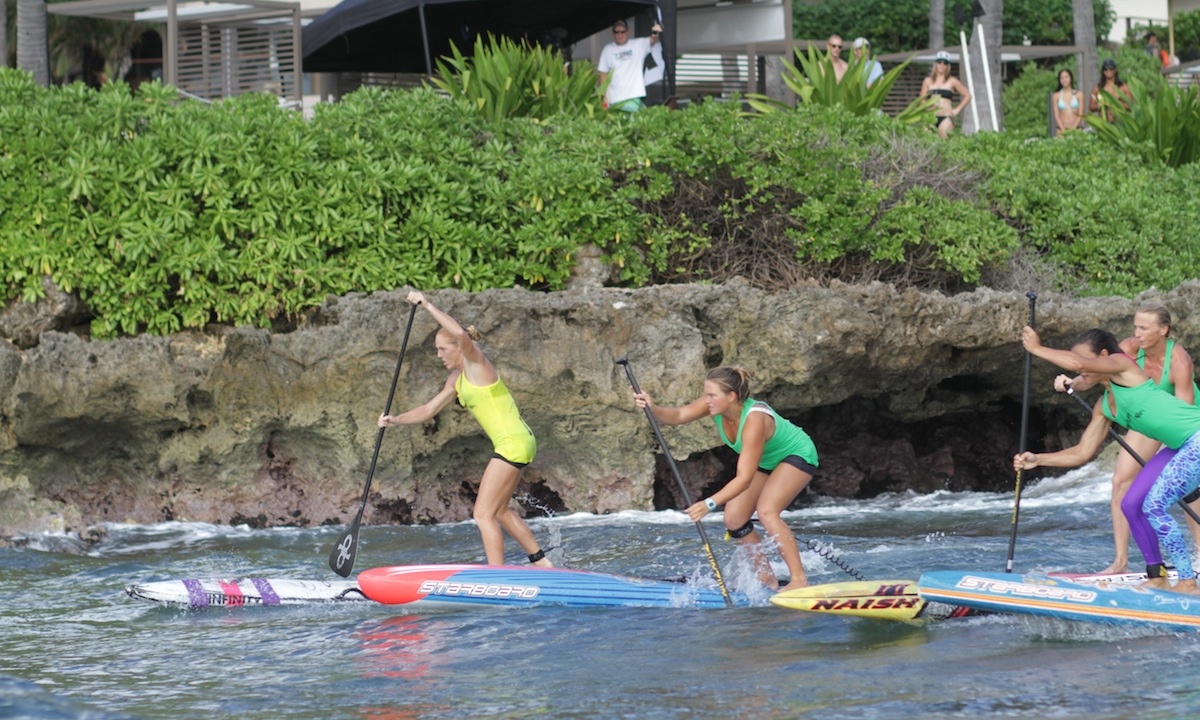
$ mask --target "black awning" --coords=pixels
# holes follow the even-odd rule
[[[314,20],[302,32],[305,72],[369,72],[426,73],[429,60],[450,55],[451,41],[465,54],[469,54],[477,36],[486,33],[564,48],[611,26],[616,19],[630,17],[658,5],[657,0],[346,0]]]

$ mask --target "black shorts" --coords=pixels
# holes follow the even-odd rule
[[[786,464],[794,467],[811,476],[815,476],[817,471],[817,467],[811,464],[799,455],[790,455],[781,460],[781,464]],[[769,475],[772,472],[759,466],[758,470]]]
[[[509,460],[498,453],[493,453],[492,458],[499,459],[512,466],[518,469],[522,469],[528,465],[528,463],[520,463]]]

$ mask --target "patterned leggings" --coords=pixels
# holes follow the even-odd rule
[[[1181,579],[1196,579],[1196,574],[1192,566],[1188,544],[1179,526],[1168,512],[1176,503],[1200,485],[1200,431],[1192,435],[1178,450],[1176,455],[1168,462],[1144,501],[1143,507],[1160,543],[1165,547]]]

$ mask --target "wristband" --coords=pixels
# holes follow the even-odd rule
[[[715,512],[718,506],[711,496],[703,501],[710,512]]]

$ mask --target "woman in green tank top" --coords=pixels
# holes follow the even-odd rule
[[[1138,306],[1133,319],[1133,335],[1120,343],[1122,351],[1131,356],[1160,389],[1189,404],[1195,404],[1197,392],[1194,376],[1194,365],[1187,351],[1171,337],[1172,321],[1170,311],[1162,303],[1148,302]],[[1113,476],[1110,510],[1114,536],[1115,559],[1102,573],[1123,573],[1128,571],[1128,558],[1130,527],[1122,507],[1122,502],[1142,467],[1123,447],[1119,452]],[[1134,430],[1129,430],[1124,437],[1129,446],[1143,459],[1150,460],[1162,447],[1162,443]],[[1092,385],[1079,376],[1068,382],[1077,393],[1089,389]],[[1189,516],[1187,520],[1195,545],[1200,546],[1200,527]],[[1200,512],[1200,501],[1192,501],[1193,508]],[[1056,386],[1068,380],[1065,376],[1059,376]]]
[[[1147,474],[1155,475],[1149,491],[1138,507],[1129,507],[1133,492],[1126,500],[1126,516],[1147,562],[1148,587],[1199,595],[1189,547],[1170,511],[1177,501],[1200,486],[1200,409],[1158,389],[1152,379],[1125,353],[1111,333],[1097,328],[1081,334],[1070,351],[1044,347],[1034,329],[1025,327],[1022,336],[1023,345],[1028,352],[1065,370],[1077,372],[1088,386],[1102,384],[1106,391],[1093,409],[1092,418],[1077,445],[1054,453],[1025,452],[1014,456],[1014,468],[1019,471],[1039,467],[1077,467],[1095,457],[1113,421],[1161,442],[1175,452],[1160,470],[1147,468]],[[1169,585],[1159,546],[1166,549],[1178,572],[1179,581],[1173,588]],[[1065,377],[1056,379],[1056,387],[1061,390]]]
[[[715,494],[685,509],[695,522],[724,504],[724,522],[730,537],[750,548],[761,580],[770,588],[777,588],[778,581],[760,548],[761,539],[755,530],[751,517],[755,514],[777,546],[790,574],[789,583],[779,591],[805,587],[808,583],[796,539],[781,514],[812,479],[818,463],[816,450],[809,436],[801,429],[779,415],[766,404],[749,397],[750,371],[743,368],[718,367],[710,371],[704,383],[702,395],[687,405],[676,407],[656,406],[645,392],[634,395],[637,406],[651,410],[657,421],[669,425],[678,425],[709,417],[713,418],[721,440],[738,454],[736,474]]]
[[[380,414],[378,426],[418,424],[428,421],[459,398],[479,421],[492,441],[496,452],[488,463],[481,478],[472,515],[479,526],[488,565],[504,565],[504,531],[513,537],[528,554],[531,564],[552,567],[527,524],[509,505],[517,486],[522,468],[531,461],[536,450],[536,443],[494,367],[478,346],[479,334],[472,328],[464,329],[454,318],[433,306],[420,292],[411,291],[407,298],[410,303],[424,307],[441,326],[434,339],[438,357],[451,372],[441,391],[425,404],[398,415]]]

